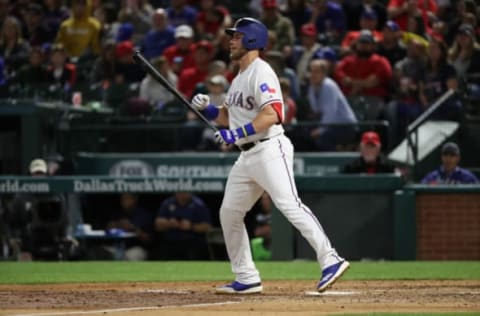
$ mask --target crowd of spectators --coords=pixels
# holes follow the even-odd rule
[[[269,28],[269,45],[261,54],[273,67],[280,77],[287,101],[288,125],[300,121],[316,120],[320,124],[352,124],[363,121],[385,119],[391,124],[392,144],[401,141],[406,127],[448,89],[458,90],[468,86],[473,93],[480,91],[480,47],[478,41],[478,10],[473,0],[440,1],[394,0],[252,0],[243,6],[228,0],[173,0],[169,1],[125,0],[120,1],[106,0],[0,0],[0,71],[1,97],[32,97],[42,99],[55,98],[70,102],[74,91],[83,91],[85,101],[100,101],[122,115],[162,115],[164,109],[176,101],[171,94],[153,81],[131,57],[137,49],[189,100],[197,92],[216,93],[220,103],[222,91],[211,92],[215,84],[226,89],[236,70],[236,65],[229,60],[229,39],[224,32],[239,16],[248,15],[260,19]],[[349,128],[304,130],[304,134],[318,150],[338,150],[339,142],[351,138]],[[454,98],[439,110],[435,119],[457,120],[462,110],[462,100]],[[205,148],[210,136],[200,132],[194,149]],[[196,116],[180,111],[188,125],[195,125]],[[312,66],[323,73],[317,84]],[[328,145],[324,140],[333,138],[335,142]]]

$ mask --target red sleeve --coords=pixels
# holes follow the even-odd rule
[[[278,124],[283,123],[285,119],[283,106],[281,102],[272,102],[274,103],[270,103],[270,104],[275,111],[277,115],[278,119]]]

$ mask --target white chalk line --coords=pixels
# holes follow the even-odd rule
[[[310,296],[345,296],[359,294],[362,292],[354,291],[327,291],[323,292],[313,291],[307,291],[306,290],[305,295]]]
[[[135,307],[127,308],[108,309],[94,310],[82,311],[58,312],[22,314],[11,314],[5,316],[46,316],[69,315],[82,315],[104,313],[115,313],[136,311],[151,310],[158,310],[172,308],[188,308],[205,307],[226,305],[237,304],[242,302],[229,301],[224,302],[196,304],[182,305],[158,306]]]

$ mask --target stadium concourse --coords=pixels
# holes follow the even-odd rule
[[[261,295],[247,295],[235,296],[215,295],[213,289],[217,284],[212,282],[115,283],[111,284],[100,283],[43,285],[0,285],[0,315],[7,316],[106,315],[150,316],[169,315],[179,316],[194,315],[202,316],[219,315],[225,316],[252,315],[274,316],[281,315],[316,316],[324,315],[381,312],[396,313],[458,313],[480,311],[480,280],[417,280],[414,281],[340,281],[334,289],[323,294],[305,292],[306,288],[312,287],[311,281],[265,281],[266,291]]]

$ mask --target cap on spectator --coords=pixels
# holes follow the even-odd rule
[[[461,24],[457,31],[458,34],[464,34],[473,37],[475,33],[474,28],[469,24]]]
[[[453,155],[458,156],[460,155],[460,151],[459,147],[456,143],[452,142],[447,142],[442,146],[442,150],[441,151],[442,155],[446,154],[449,155]]]
[[[314,53],[314,58],[319,59],[324,59],[329,61],[334,62],[337,60],[337,54],[333,48],[327,46],[319,49]]]
[[[116,41],[119,42],[126,41],[131,39],[133,34],[134,28],[133,24],[128,22],[126,22],[121,24],[117,32]]]
[[[371,9],[365,9],[360,17],[372,20],[377,20],[377,15],[375,11]]]
[[[193,29],[188,25],[183,24],[185,25],[180,25],[176,27],[175,32],[175,38],[192,38],[194,34],[193,31]]]
[[[134,47],[132,42],[130,41],[124,41],[122,42],[121,42],[116,45],[115,54],[117,58],[120,58],[126,56],[130,54],[133,54],[133,51]]]
[[[390,30],[395,32],[400,30],[399,26],[396,22],[392,20],[388,20],[385,25],[386,28],[390,29]]]
[[[277,1],[275,0],[262,0],[262,7],[266,9],[271,8],[276,8],[277,6]]]
[[[317,36],[317,31],[316,26],[312,23],[306,23],[308,24],[303,24],[301,28],[301,33],[302,35],[311,36]]]
[[[47,164],[45,160],[41,159],[35,159],[31,161],[29,168],[30,173],[33,174],[38,173],[42,173],[46,174],[47,172]]]
[[[358,42],[363,43],[374,43],[375,41],[374,37],[373,36],[371,31],[366,29],[360,31],[360,34],[358,38]]]
[[[362,144],[372,144],[376,146],[377,146],[381,145],[381,141],[379,136],[378,133],[377,133],[373,131],[367,131],[362,134],[361,141]]]
[[[199,42],[195,43],[194,47],[194,51],[196,51],[200,49],[203,49],[209,53],[212,53],[213,49],[213,47],[211,43],[209,41],[205,40],[200,40]]]
[[[228,83],[227,79],[222,75],[214,75],[207,81],[210,83],[216,85],[221,85],[225,88],[227,87]]]

